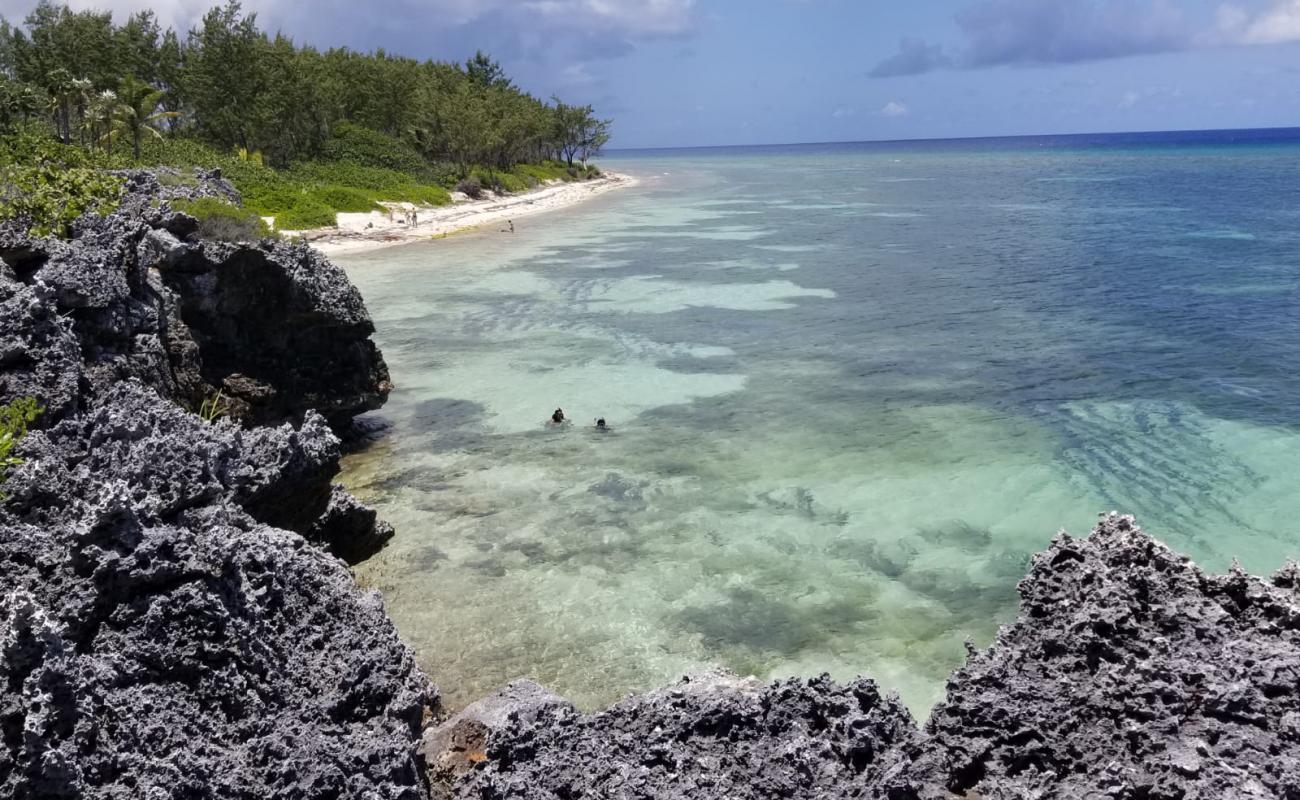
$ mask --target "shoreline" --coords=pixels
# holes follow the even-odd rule
[[[336,227],[288,233],[298,235],[327,257],[360,253],[420,241],[431,241],[468,230],[572,206],[613,190],[636,187],[640,182],[636,177],[607,171],[602,177],[589,181],[547,184],[524,193],[454,203],[450,205],[416,207],[409,204],[391,204],[396,208],[414,208],[420,221],[413,226],[391,220],[385,212],[339,213]]]

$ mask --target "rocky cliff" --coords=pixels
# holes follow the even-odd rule
[[[0,403],[19,396],[37,396],[45,406],[44,426],[84,414],[122,382],[136,381],[178,406],[197,411],[207,406],[248,428],[290,422],[301,426],[298,437],[313,448],[311,462],[293,466],[295,483],[245,498],[243,506],[256,520],[302,533],[352,561],[374,552],[392,531],[329,481],[337,473],[338,443],[313,413],[340,430],[357,414],[380,406],[391,388],[386,365],[370,337],[374,329],[358,293],[340,270],[307,246],[271,240],[238,244],[200,241],[195,220],[170,208],[174,200],[216,195],[238,198],[233,188],[216,176],[201,174],[193,184],[161,184],[152,172],[127,173],[127,195],[119,210],[106,218],[89,215],[79,221],[70,240],[32,238],[16,226],[0,227]]]
[[[371,324],[357,293],[340,271],[305,247],[281,243],[215,244],[193,238],[194,220],[170,210],[171,199],[232,192],[213,175],[185,187],[164,187],[149,173],[134,173],[122,208],[108,218],[84,217],[68,241],[32,239],[16,228],[0,229],[0,402],[33,395],[47,408],[39,427],[20,446],[25,462],[6,480],[0,516],[0,797],[185,798],[345,797],[420,798],[427,792],[413,742],[438,696],[390,625],[377,594],[358,589],[343,563],[311,542],[353,559],[374,551],[391,531],[335,484],[340,442],[331,428],[382,402],[388,389],[386,367],[369,337]],[[190,411],[206,403],[226,413],[205,419]]]

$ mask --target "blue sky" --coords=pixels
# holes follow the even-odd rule
[[[419,57],[462,59],[481,46],[503,62],[519,84],[540,95],[591,103],[616,121],[615,147],[672,146],[1111,131],[1300,125],[1300,0],[913,0],[904,3],[885,0],[399,0],[359,3],[354,0],[247,0],[264,24],[320,46],[378,47]],[[187,27],[210,3],[200,0],[78,2],[73,7],[154,8],[167,21]],[[31,7],[31,0],[0,0],[0,13],[16,21]]]

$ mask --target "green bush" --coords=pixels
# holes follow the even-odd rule
[[[66,236],[73,221],[88,211],[106,215],[115,208],[122,195],[122,179],[101,171],[93,158],[76,147],[62,145],[42,131],[28,127],[0,141],[0,219],[24,219],[33,234]]]
[[[310,195],[337,212],[366,212],[378,209],[378,205],[369,193],[363,190],[335,185],[328,185],[315,190]]]
[[[199,223],[198,233],[201,238],[229,242],[253,242],[270,236],[271,232],[266,224],[256,212],[216,198],[201,198],[191,201],[176,201],[171,204],[173,208],[196,218]]]
[[[310,195],[304,195],[289,209],[281,214],[276,215],[276,228],[280,230],[307,230],[317,228],[335,226],[337,221],[336,212],[323,202]]]
[[[321,154],[324,161],[344,162],[367,167],[380,168],[408,173],[421,173],[427,166],[425,160],[409,145],[383,133],[350,123],[339,123],[334,129],[332,137],[324,143]]]
[[[483,168],[477,168],[472,171],[472,176],[478,179],[481,185],[499,193],[516,193],[526,191],[533,186],[527,177],[507,172],[493,171]]]
[[[5,405],[0,405],[0,483],[6,480],[11,469],[22,464],[24,460],[12,454],[15,448],[28,432],[29,426],[37,420],[44,410],[33,397],[24,397],[16,399]]]

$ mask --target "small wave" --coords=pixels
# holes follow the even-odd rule
[[[1189,238],[1223,240],[1250,241],[1256,240],[1256,236],[1252,233],[1228,229],[1197,231],[1184,234]]]

